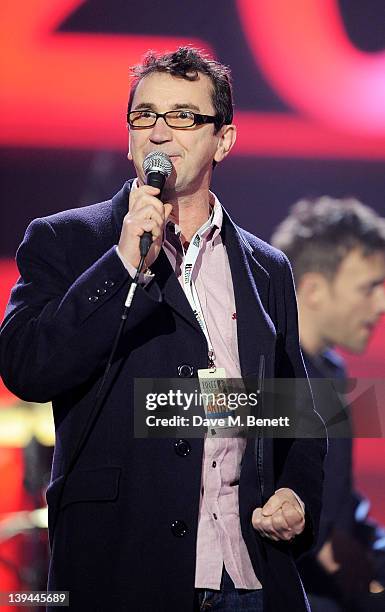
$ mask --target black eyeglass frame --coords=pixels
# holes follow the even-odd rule
[[[218,115],[214,116],[205,115],[201,114],[185,109],[181,109],[171,110],[164,113],[158,113],[154,111],[145,109],[139,109],[127,112],[127,122],[128,126],[132,129],[147,129],[153,127],[157,121],[160,117],[164,119],[167,125],[173,129],[184,130],[193,128],[196,125],[202,125],[211,123],[215,124],[216,128],[219,129],[223,124],[220,119]],[[184,110],[192,115],[193,115],[194,121],[191,126],[179,127],[173,126],[168,124],[167,117],[168,114],[173,113],[180,111],[180,110]],[[130,121],[130,114],[141,112],[141,111],[145,111],[154,115],[155,117],[154,123],[150,125],[144,126],[137,126],[133,125]]]

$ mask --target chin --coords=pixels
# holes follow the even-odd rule
[[[346,349],[353,353],[357,354],[358,355],[362,354],[366,350],[368,342],[368,339],[367,339],[357,342],[350,346],[346,346]]]

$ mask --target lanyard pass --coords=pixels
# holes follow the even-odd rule
[[[212,222],[212,214],[207,222],[195,233],[186,251],[182,265],[182,270],[183,288],[187,299],[190,305],[198,323],[206,339],[208,347],[208,371],[212,373],[216,372],[215,355],[202,309],[200,304],[199,297],[193,279],[193,271],[199,254],[202,236]]]

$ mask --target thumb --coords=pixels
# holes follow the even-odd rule
[[[262,515],[265,516],[270,516],[280,509],[284,500],[277,493],[272,496],[269,499],[266,503],[262,508]]]

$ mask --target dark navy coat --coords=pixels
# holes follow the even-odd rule
[[[56,440],[51,482],[47,492],[51,532],[50,589],[70,590],[71,610],[118,610],[191,612],[193,608],[196,539],[200,492],[203,439],[188,440],[190,452],[186,454],[175,439],[136,439],[133,435],[133,378],[138,377],[176,377],[187,370],[181,364],[196,369],[207,367],[207,343],[163,250],[152,267],[155,278],[146,289],[138,287],[111,372],[109,393],[100,416],[60,495],[63,474],[96,398],[95,394],[111,347],[131,279],[115,252],[128,202],[129,181],[112,200],[35,220],[29,227],[17,255],[21,278],[13,289],[0,336],[0,367],[5,384],[17,395],[27,401],[53,402]],[[259,486],[255,440],[249,439],[242,464],[239,489],[240,516],[243,535],[256,572],[264,586],[266,611],[306,611],[306,602],[292,556],[308,549],[316,538],[322,494],[322,465],[326,444],[323,439],[264,440],[258,452],[264,489]],[[243,376],[257,376],[261,354],[266,361],[266,376],[302,377],[306,376],[298,343],[297,314],[291,271],[285,255],[240,228],[224,213],[222,236],[229,259],[235,294],[240,363]],[[251,513],[279,487],[292,487],[306,505],[306,528],[293,545],[260,539],[251,525]],[[318,418],[306,393],[297,398],[298,407],[311,419]],[[55,534],[52,542],[52,525],[54,514],[57,519]]]
[[[372,594],[363,590],[364,581],[375,580],[385,584],[385,552],[384,548],[385,530],[369,516],[370,502],[354,488],[351,414],[349,404],[342,402],[340,394],[347,391],[348,383],[344,361],[334,350],[328,349],[315,356],[310,356],[303,351],[304,360],[309,377],[313,380],[312,386],[316,408],[329,428],[330,435],[328,447],[328,454],[324,464],[325,475],[322,507],[317,544],[309,553],[301,557],[298,567],[305,586],[309,593],[335,600],[344,610],[385,610],[385,593]],[[331,543],[334,554],[341,567],[337,574],[328,574],[317,561],[317,554],[328,539]],[[321,385],[324,378],[330,380],[332,385]],[[357,590],[351,589],[353,584]]]

